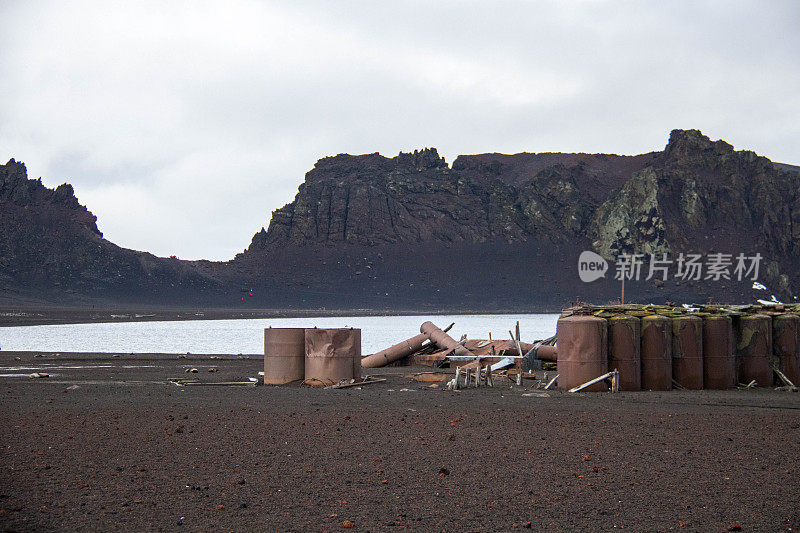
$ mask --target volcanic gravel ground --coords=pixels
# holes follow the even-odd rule
[[[530,528],[543,530],[631,528],[635,530],[776,531],[800,527],[800,394],[771,390],[714,392],[537,394],[530,386],[517,387],[498,378],[496,388],[447,392],[407,379],[404,368],[376,369],[389,381],[355,390],[323,390],[297,386],[222,387],[178,386],[166,382],[169,377],[191,377],[206,381],[244,380],[261,370],[261,358],[212,358],[144,355],[114,357],[98,355],[43,357],[6,353],[0,354],[0,373],[32,373],[12,367],[43,368],[50,378],[0,377],[0,528],[7,530],[335,530],[351,526],[360,531],[431,530],[497,531]],[[193,366],[201,372],[187,375],[184,370]]]

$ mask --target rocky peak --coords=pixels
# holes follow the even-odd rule
[[[6,187],[10,188],[13,185],[22,181],[27,180],[27,170],[25,164],[21,162],[17,162],[13,157],[4,165],[0,165],[0,190]]]
[[[713,141],[699,130],[694,129],[686,130],[676,129],[671,132],[669,140],[664,151],[665,156],[669,160],[693,160],[708,156],[723,156],[734,152],[733,146],[723,140]]]
[[[340,154],[318,160],[313,169],[306,174],[305,179],[306,183],[325,180],[337,180],[368,179],[398,171],[420,171],[445,169],[449,168],[443,157],[440,157],[436,148],[426,148],[407,153],[401,152],[395,158],[388,158],[377,152],[369,154],[358,155]]]
[[[398,166],[409,167],[419,170],[449,168],[444,158],[440,157],[436,148],[432,147],[407,153],[401,152],[395,159]]]
[[[40,179],[28,179],[26,165],[11,158],[6,165],[0,165],[0,202],[4,203],[6,209],[11,209],[12,205],[26,209],[35,208],[45,215],[73,221],[99,236],[103,236],[96,226],[96,217],[79,203],[70,184],[64,183],[53,189],[47,188]]]

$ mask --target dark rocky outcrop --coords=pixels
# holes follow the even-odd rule
[[[725,141],[712,141],[697,130],[674,130],[664,150],[636,156],[597,154],[488,154],[458,157],[449,168],[433,148],[388,158],[375,154],[360,156],[341,155],[320,160],[301,186],[294,201],[273,213],[268,229],[255,234],[250,248],[236,259],[241,263],[258,263],[261,256],[274,262],[297,246],[309,257],[331,247],[369,257],[382,247],[394,246],[380,252],[382,258],[402,247],[417,247],[419,265],[435,264],[437,254],[448,254],[447,247],[458,246],[463,252],[513,247],[544,251],[547,257],[577,260],[576,250],[592,249],[612,261],[619,253],[667,254],[720,252],[764,256],[760,278],[783,298],[792,298],[791,287],[798,282],[800,175],[790,165],[778,165],[749,151],[736,151]],[[750,284],[659,284],[660,292],[644,291],[650,298],[713,299],[732,300],[750,297]],[[574,295],[596,291],[578,282],[572,265],[567,271],[546,262],[537,266],[541,279],[520,278],[520,283],[555,284],[558,277],[571,276]],[[440,273],[441,280],[456,279],[464,270]],[[519,277],[514,271],[522,265],[509,265],[508,276]],[[459,269],[471,269],[468,259]]]
[[[147,253],[123,249],[104,239],[96,224],[96,217],[77,201],[71,184],[63,184],[54,189],[46,188],[39,179],[28,179],[25,164],[11,160],[5,165],[0,165],[0,296],[7,301],[16,299],[57,304],[134,302],[187,303],[197,299],[198,294],[214,292],[216,283],[189,264],[173,259],[159,258]]]
[[[557,308],[570,300],[605,302],[619,295],[619,282],[610,275],[591,284],[579,281],[576,258],[584,250],[593,250],[613,262],[618,253],[667,254],[672,258],[689,253],[762,254],[760,277],[778,297],[790,300],[800,284],[800,170],[710,139],[697,130],[673,130],[664,150],[640,155],[533,153],[459,156],[450,167],[433,147],[388,158],[376,153],[357,156],[342,154],[321,159],[306,175],[293,202],[273,212],[268,228],[256,233],[249,248],[229,263],[185,262],[119,248],[101,237],[93,215],[78,203],[69,184],[52,190],[26,176],[24,165],[13,160],[0,168],[0,295],[36,293],[41,299],[90,298],[172,304],[274,308],[514,311]],[[752,292],[752,280],[642,280],[625,285],[629,300],[644,302],[750,301],[770,294]]]

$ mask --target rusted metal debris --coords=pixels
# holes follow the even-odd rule
[[[427,335],[430,340],[438,346],[453,355],[459,355],[463,356],[471,354],[470,350],[466,348],[460,343],[456,341],[446,333],[429,321],[425,321],[420,328],[421,333]]]
[[[531,358],[555,362],[557,358],[555,347],[542,341],[532,344],[523,342],[513,336],[510,340],[464,339],[457,341],[445,333],[453,324],[442,330],[429,321],[422,324],[420,329],[422,333],[362,359],[362,368],[376,368],[393,364],[422,365],[437,367],[450,363],[450,367],[465,366],[481,357],[483,361],[494,365],[511,357],[520,359],[524,356]],[[545,340],[554,342],[555,338]],[[522,364],[517,362],[517,367]]]
[[[365,376],[364,378],[357,380],[353,379],[349,380],[343,380],[336,384],[330,385],[324,388],[327,389],[341,389],[355,387],[377,383],[385,382],[388,380],[385,378],[375,378],[371,376]]]
[[[422,333],[379,352],[362,358],[361,365],[364,368],[374,368],[381,367],[415,353],[420,350],[425,342],[429,340],[429,335]]]

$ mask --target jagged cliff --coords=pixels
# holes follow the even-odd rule
[[[25,164],[12,160],[0,167],[0,299],[13,301],[14,297],[55,304],[106,303],[118,300],[143,303],[173,300],[178,303],[196,299],[192,294],[213,291],[215,283],[191,266],[179,261],[156,257],[151,254],[123,249],[104,239],[96,224],[96,217],[77,201],[71,184],[63,184],[54,189],[46,188],[39,179],[28,179]]]
[[[651,155],[632,157],[579,154],[537,154],[460,156],[450,168],[433,147],[388,158],[375,154],[360,156],[341,155],[321,159],[307,175],[294,201],[273,213],[268,229],[255,235],[252,248],[273,245],[301,245],[344,242],[369,246],[382,243],[455,242],[481,243],[493,240],[516,242],[533,236],[551,238],[557,242],[584,232],[594,212],[615,186],[623,184],[629,169],[638,170],[652,160]]]
[[[78,203],[69,184],[50,189],[27,177],[24,165],[13,160],[0,168],[0,299],[18,295],[50,301],[100,299],[107,301],[136,301],[164,305],[245,306],[267,308],[305,308],[502,311],[555,309],[573,299],[603,302],[619,296],[619,284],[611,274],[593,283],[580,282],[576,260],[583,250],[593,250],[612,262],[619,253],[664,254],[761,254],[764,259],[759,276],[779,298],[790,299],[800,285],[800,170],[710,139],[697,130],[673,130],[664,150],[635,156],[555,153],[489,154],[459,156],[450,167],[433,147],[388,158],[376,153],[357,156],[342,154],[321,159],[306,175],[293,202],[273,212],[268,228],[256,233],[249,248],[230,262],[185,262],[120,248],[102,238],[93,215]],[[648,302],[679,301],[750,301],[754,296],[751,280],[641,280],[626,285],[629,300]]]
[[[591,249],[612,261],[619,253],[666,254],[719,252],[752,255],[760,252],[765,259],[760,275],[780,297],[788,298],[800,272],[800,174],[792,166],[776,164],[749,151],[736,151],[725,141],[712,141],[697,130],[673,130],[664,150],[636,156],[597,154],[488,154],[458,157],[450,168],[433,148],[388,158],[375,154],[359,156],[341,155],[322,159],[307,175],[293,202],[274,212],[268,228],[256,234],[248,250],[237,259],[249,263],[255,258],[269,256],[271,261],[295,247],[311,250],[362,248],[368,253],[391,244],[395,250],[412,246],[436,253],[436,245],[459,246],[474,253],[475,247],[522,246],[545,252],[552,258],[572,257],[577,249]],[[702,290],[698,297],[722,298],[732,290],[730,283]],[[539,266],[548,278],[575,275],[546,264]],[[701,284],[688,284],[671,295],[687,299]],[[593,291],[573,278],[574,295]],[[420,263],[431,260],[427,254],[417,254]]]

